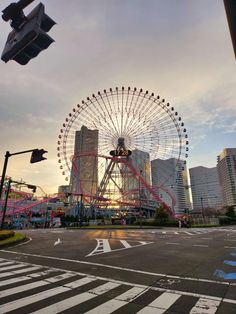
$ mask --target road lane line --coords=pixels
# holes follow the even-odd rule
[[[170,242],[166,242],[166,244],[171,245],[180,245],[180,243]]]
[[[191,246],[195,247],[210,247],[208,245],[198,244],[195,244]]]
[[[224,246],[224,248],[230,249],[234,248],[232,249],[236,249],[236,247],[226,246]]]
[[[189,314],[212,314],[216,313],[217,310],[220,303],[220,301],[207,299],[200,298],[195,305],[191,310]]]
[[[141,274],[170,278],[173,278],[185,280],[203,282],[216,283],[222,285],[228,285],[229,283],[226,281],[220,281],[201,278],[188,277],[184,277],[165,274],[161,273],[157,273],[139,270],[122,267],[109,265],[105,264],[91,262],[71,259],[48,256],[35,254],[25,253],[15,251],[1,250],[0,253],[2,252],[17,255],[29,256],[34,257],[45,259],[53,260],[57,260],[65,262],[69,262],[79,264],[83,264],[87,265],[98,266],[106,268],[119,270]],[[86,274],[77,272],[77,274],[86,275],[88,274]],[[63,270],[61,269],[57,268],[53,268],[61,271]],[[104,277],[95,277],[98,278],[104,279]],[[232,283],[231,284],[232,285],[236,285],[236,284]]]

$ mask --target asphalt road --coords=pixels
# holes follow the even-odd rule
[[[28,230],[23,231],[29,238],[28,242],[0,251],[0,313],[31,313],[37,311],[37,313],[119,313],[168,313],[191,314],[218,313],[227,314],[236,313],[236,227],[226,228],[189,229],[107,230],[70,230],[60,229]]]

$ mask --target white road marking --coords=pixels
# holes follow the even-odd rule
[[[199,244],[195,244],[191,246],[198,247],[210,247],[207,245]]]
[[[72,289],[77,288],[81,286],[89,283],[96,280],[96,278],[86,277],[79,279],[70,283],[63,285]]]
[[[0,272],[2,267],[3,266],[15,264],[15,261],[6,261],[8,262],[4,262],[0,263]]]
[[[15,275],[15,274],[19,274],[32,271],[37,270],[43,267],[37,266],[32,266],[34,267],[30,267],[23,269],[21,269],[9,272],[0,273],[0,278],[2,278]]]
[[[159,308],[167,310],[173,303],[181,297],[181,295],[180,294],[176,294],[167,292],[165,292],[162,294],[149,304],[148,306],[152,307]]]
[[[8,266],[0,268],[0,271],[11,270],[11,269],[15,269],[27,266],[24,264],[14,264],[16,265]]]
[[[225,248],[229,249],[227,248],[231,249],[234,248],[232,249],[236,249],[236,247],[226,246],[223,247]]]
[[[141,244],[138,244],[131,246],[127,241],[123,240],[111,239],[114,240],[119,241],[124,247],[116,249],[111,249],[108,239],[96,239],[97,241],[97,245],[95,249],[90,253],[85,256],[87,257],[111,252],[123,250],[131,248],[139,247],[140,246],[154,243],[155,242],[141,241],[135,241],[137,244],[137,242]],[[134,243],[134,240],[133,241]]]
[[[3,291],[0,291],[0,298],[2,298],[11,295],[21,292],[26,291],[39,287],[50,284],[51,283],[42,280],[40,281],[39,281],[23,285],[13,288],[7,289]]]
[[[10,253],[15,255],[19,255],[37,257],[45,259],[54,260],[58,260],[68,262],[72,262],[72,263],[89,265],[98,266],[111,269],[115,269],[124,271],[137,273],[139,274],[143,274],[162,277],[170,278],[174,278],[178,279],[202,282],[216,283],[221,285],[228,285],[229,283],[226,281],[219,281],[200,278],[188,277],[184,277],[165,274],[161,273],[157,273],[139,270],[122,267],[109,265],[105,264],[90,262],[78,260],[69,259],[50,256],[40,255],[36,254],[24,253],[15,251],[1,250],[0,252]],[[77,274],[85,275],[85,274],[77,272]],[[104,279],[103,277],[95,277],[97,278]],[[236,284],[232,283],[231,284],[232,285],[236,285]],[[62,270],[60,269],[56,269],[60,271]]]
[[[59,287],[51,289],[32,295],[21,299],[20,299],[7,303],[3,305],[0,305],[0,313],[3,314],[20,308],[39,301],[46,299],[50,297],[70,290],[70,288],[64,287]]]
[[[212,314],[216,313],[218,307],[220,303],[220,301],[207,299],[200,298],[193,308],[191,310],[189,314]]]
[[[180,245],[180,243],[172,242],[166,242],[166,244],[171,245]]]
[[[120,241],[123,245],[125,248],[129,248],[132,246],[125,240],[120,240]]]
[[[99,295],[103,294],[112,289],[113,289],[120,285],[110,282],[108,282],[96,288],[92,289],[87,292],[82,293],[69,298],[65,299],[62,301],[58,302],[46,307],[32,313],[30,314],[46,314],[44,313],[50,314],[54,314],[59,313],[84,302],[96,297],[98,295]]]
[[[26,241],[25,241],[22,243],[16,244],[18,245],[11,246],[11,248],[16,248],[14,247],[22,246],[28,244],[31,240],[32,242],[32,238],[28,237],[30,238]]]

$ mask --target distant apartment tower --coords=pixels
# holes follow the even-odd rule
[[[159,195],[161,199],[171,207],[173,206],[172,201],[169,195],[165,191],[166,188],[174,198],[176,202],[175,206],[171,209],[176,213],[181,213],[185,210],[190,208],[189,199],[188,195],[189,191],[185,185],[188,182],[186,176],[186,167],[183,161],[178,162],[176,158],[171,158],[166,160],[156,159],[151,161],[151,165],[152,185]]]
[[[236,148],[225,148],[222,153],[218,156],[217,164],[217,168],[219,176],[220,185],[222,193],[224,206],[229,206],[233,205],[236,206]]]
[[[81,126],[81,130],[75,132],[75,136],[74,155],[72,164],[71,177],[70,183],[72,192],[87,195],[96,195],[97,191],[98,179],[98,160],[97,156],[98,150],[98,130],[93,130],[89,129],[85,126]]]
[[[200,166],[192,168],[189,169],[191,186],[193,206],[193,210],[199,210],[201,211],[205,209],[221,209],[223,205],[222,201],[222,197],[217,169],[216,167],[210,168]]]

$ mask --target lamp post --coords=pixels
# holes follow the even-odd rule
[[[201,202],[201,209],[202,215],[203,221],[205,217],[204,216],[203,200],[203,197],[200,198]]]
[[[141,195],[141,182],[139,177],[139,209],[140,223],[140,228],[142,228],[142,221],[141,214],[142,210]],[[140,177],[142,176],[142,172],[144,171],[141,170],[139,171]]]
[[[80,194],[80,229],[82,226],[82,213],[83,199],[83,194]]]

